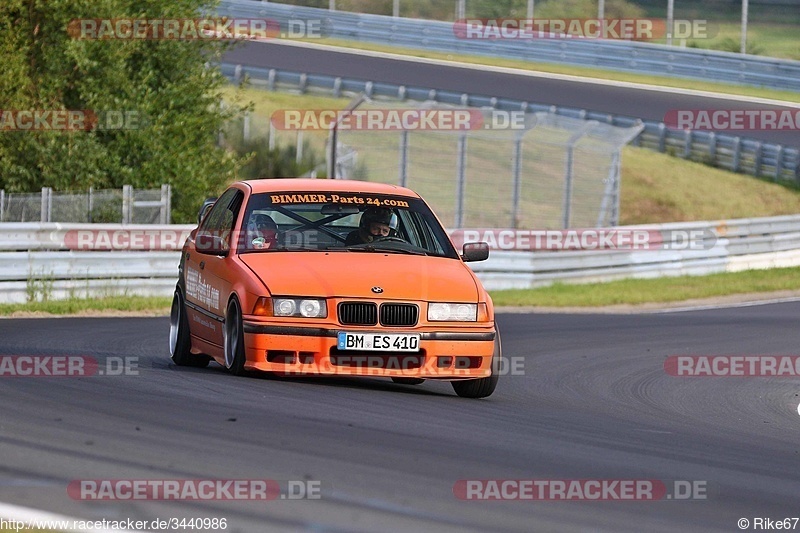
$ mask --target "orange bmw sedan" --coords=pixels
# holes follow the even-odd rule
[[[479,398],[491,396],[497,385],[501,343],[490,296],[465,262],[486,260],[489,246],[484,243],[467,243],[459,254],[436,216],[420,196],[407,188],[359,181],[304,179],[267,179],[235,183],[219,197],[184,244],[171,312],[169,346],[174,364],[205,367],[212,359],[237,376],[249,371],[275,372],[282,375],[384,377],[406,384],[419,384],[427,380],[449,380],[459,397]]]

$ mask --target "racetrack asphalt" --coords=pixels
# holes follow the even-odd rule
[[[224,61],[255,67],[282,69],[313,74],[327,75],[428,88],[527,101],[533,103],[570,107],[663,122],[668,111],[677,110],[719,109],[724,110],[791,109],[783,106],[742,101],[723,95],[712,97],[681,93],[677,90],[660,91],[579,81],[493,72],[472,64],[466,67],[439,65],[415,61],[411,58],[399,59],[361,55],[355,50],[293,46],[287,43],[251,42],[235,48],[225,55]],[[800,137],[796,129],[771,131],[731,131],[723,133],[800,148]]]
[[[796,355],[800,344],[800,302],[749,307],[643,315],[500,314],[505,358],[520,358],[523,375],[503,375],[495,394],[481,401],[456,398],[449,384],[396,385],[385,379],[297,379],[266,376],[234,378],[213,362],[206,370],[175,367],[167,357],[168,318],[77,318],[0,320],[0,355],[80,355],[95,357],[103,368],[114,358],[134,357],[136,374],[81,377],[0,377],[4,408],[0,417],[0,501],[91,519],[145,519],[200,516],[228,518],[228,531],[738,531],[737,519],[797,517],[800,510],[800,439],[800,381],[796,378],[673,377],[664,373],[664,359],[671,355]],[[84,479],[209,479],[319,480],[322,499],[290,501],[79,501],[67,496],[69,482]],[[454,497],[454,483],[470,479],[625,479],[684,480],[705,482],[708,498],[686,501],[464,501]]]

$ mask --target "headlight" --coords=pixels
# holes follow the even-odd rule
[[[321,299],[282,298],[281,298],[273,298],[273,308],[274,316],[279,317],[299,316],[307,318],[327,318],[327,308],[325,300]]]
[[[455,303],[429,303],[428,308],[428,321],[477,321],[477,304]]]

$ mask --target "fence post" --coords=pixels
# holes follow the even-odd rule
[[[717,157],[717,141],[715,132],[709,132],[709,156],[711,164],[715,164]]]
[[[161,189],[161,199],[160,197],[161,204],[160,208],[159,219],[161,224],[169,224],[168,215],[168,208],[170,192],[169,189],[170,186],[166,184],[162,184]]]
[[[763,146],[761,142],[757,142],[756,145],[754,160],[754,177],[760,177],[761,173],[761,168],[763,156]]]
[[[565,182],[563,200],[563,207],[562,228],[567,229],[569,228],[571,213],[572,188],[573,166],[574,144],[570,143],[567,149],[567,158],[565,172]]]
[[[52,189],[48,187],[43,187],[41,193],[41,209],[40,218],[41,222],[50,222],[51,218],[51,214],[52,204],[51,197]]]
[[[4,189],[0,191],[0,222],[4,222],[4,215],[5,197],[5,193]]]
[[[171,197],[172,189],[171,184],[167,184],[167,192],[166,215],[166,224],[171,224]]]
[[[302,162],[303,156],[303,144],[304,140],[303,129],[298,129],[296,137],[296,162],[298,165]]]
[[[131,221],[131,214],[133,194],[133,190],[132,186],[128,185],[123,185],[123,192],[122,215],[122,224],[129,224]]]
[[[276,134],[275,127],[270,119],[269,125],[268,136],[268,149],[271,151],[275,149],[276,142],[275,138]]]
[[[308,81],[308,77],[307,73],[301,73],[299,80],[299,87],[298,87],[300,94],[305,94],[307,90]]]
[[[518,134],[514,142],[513,155],[512,178],[513,182],[512,197],[512,213],[511,228],[519,228],[520,216],[519,210],[521,190],[521,172],[522,150],[522,136]]]
[[[250,141],[250,123],[251,119],[249,110],[246,110],[244,114],[243,121],[243,141]]]
[[[457,186],[455,218],[455,229],[459,229],[463,227],[464,209],[465,181],[466,165],[467,139],[467,135],[463,133],[459,135],[457,150],[457,162],[456,175]]]
[[[683,158],[689,160],[691,156],[691,152],[693,135],[693,131],[690,129],[686,129],[685,132],[684,153]]]
[[[778,181],[781,177],[783,166],[783,153],[784,149],[783,145],[779,145],[777,150],[776,157],[775,172],[774,177],[774,181]]]
[[[90,186],[88,191],[87,198],[87,209],[88,207],[87,216],[87,222],[92,223],[93,200],[93,187]]]
[[[334,81],[333,90],[333,95],[336,99],[337,98],[341,97],[341,92],[342,78],[340,77],[336,77]]]
[[[658,151],[663,154],[666,150],[666,127],[663,122],[658,124]]]
[[[400,154],[399,169],[399,175],[398,182],[400,186],[407,187],[407,181],[408,177],[407,172],[408,163],[409,135],[409,131],[405,128],[401,133],[399,150]]]
[[[327,159],[327,179],[336,179],[336,168],[337,150],[336,143],[338,142],[337,137],[337,125],[333,125],[329,130],[327,145],[328,150]]]
[[[618,150],[613,153],[610,168],[605,183],[604,191],[596,223],[596,227],[611,226],[617,226],[619,217],[619,190],[621,159],[621,150]],[[611,211],[610,216],[606,214]]]

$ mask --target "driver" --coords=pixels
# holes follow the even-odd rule
[[[397,236],[398,216],[393,210],[388,208],[370,207],[362,214],[360,221],[358,230],[351,231],[348,235],[345,244],[346,246],[361,244],[367,244],[379,239]]]
[[[278,228],[276,223],[269,215],[261,214],[255,214],[248,228],[249,240],[253,248],[258,249],[267,249],[273,247],[277,244],[277,238]]]

